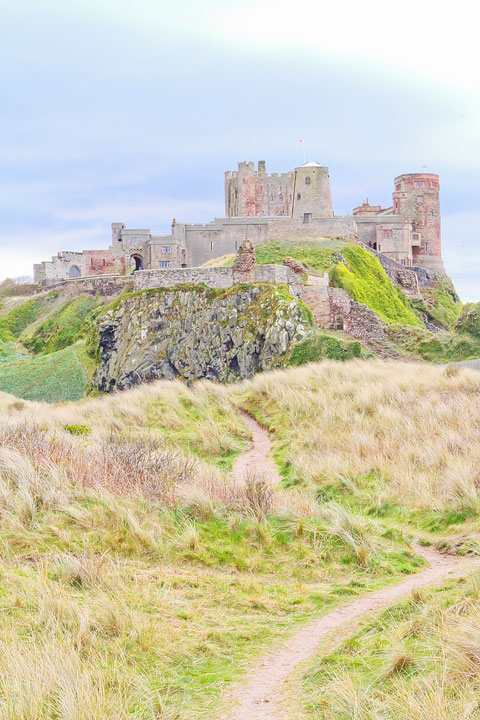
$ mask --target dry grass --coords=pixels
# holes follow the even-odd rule
[[[427,366],[324,362],[320,365],[266,374],[235,386],[221,387],[203,381],[189,388],[179,382],[157,382],[122,394],[53,406],[23,402],[0,394],[0,534],[2,591],[0,598],[0,720],[52,720],[56,718],[196,718],[213,716],[219,692],[261,648],[297,620],[330,607],[350,593],[362,592],[416,566],[406,543],[364,510],[395,502],[418,512],[464,507],[477,509],[480,460],[480,375],[465,368],[455,372]],[[362,665],[368,670],[365,683],[355,675],[356,668],[332,662],[320,692],[315,689],[315,713],[322,718],[406,719],[467,717],[468,704],[480,689],[476,684],[480,665],[479,592],[472,587],[465,601],[438,607],[424,593],[411,599],[411,615],[390,633],[395,617],[374,630],[386,642],[369,649]],[[248,435],[235,404],[251,410],[272,430],[278,462],[293,487],[271,488],[260,475],[236,483],[227,471],[233,457],[244,449]],[[462,697],[452,697],[449,687],[466,684]],[[353,644],[344,655],[358,659],[359,648]],[[418,653],[419,637],[427,653]]]
[[[261,375],[237,387],[235,392],[239,402],[256,414],[275,432],[280,448],[279,457],[291,478],[306,484],[321,485],[335,478],[351,492],[359,491],[358,479],[370,476],[376,481],[368,488],[364,483],[359,490],[364,494],[370,493],[380,502],[388,499],[417,508],[434,508],[440,510],[457,501],[477,507],[480,478],[480,375],[466,368],[454,373],[445,368],[422,365],[357,361],[346,364],[327,362],[290,371],[279,371]]]
[[[453,720],[457,718],[473,719],[478,717],[480,685],[480,599],[478,591],[478,576],[474,576],[468,581],[449,582],[441,591],[425,591],[422,603],[407,603],[391,609],[358,633],[356,637],[347,641],[333,654],[321,660],[307,676],[305,686],[307,715],[324,720],[358,720]]]

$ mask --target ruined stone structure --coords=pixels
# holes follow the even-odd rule
[[[82,252],[61,252],[51,260],[34,266],[34,280],[44,286],[75,278],[108,275],[128,276],[142,270],[196,268],[217,257],[237,252],[244,241],[248,240],[252,246],[274,239],[287,238],[295,239],[340,237],[350,241],[359,241],[386,257],[407,266],[416,266],[437,272],[445,272],[441,255],[441,237],[438,175],[421,173],[405,174],[396,178],[392,206],[388,208],[369,204],[368,200],[353,210],[353,215],[334,216],[328,168],[312,161],[284,174],[267,174],[265,162],[260,160],[256,170],[252,162],[240,162],[237,170],[225,173],[225,216],[204,224],[172,223],[171,234],[154,236],[149,229],[127,229],[123,223],[112,223],[111,245],[105,250],[86,250]]]

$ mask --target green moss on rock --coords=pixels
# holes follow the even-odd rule
[[[350,296],[355,301],[366,305],[388,324],[397,323],[408,325],[419,326],[423,325],[413,310],[409,301],[401,290],[394,286],[377,258],[356,244],[350,244],[342,250],[342,256],[346,262],[337,262],[330,272],[330,279],[333,286],[343,288]]]

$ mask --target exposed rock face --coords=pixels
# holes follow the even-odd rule
[[[239,249],[235,257],[233,264],[233,280],[234,284],[239,284],[253,282],[254,280],[256,261],[255,253],[253,245],[250,240],[245,239]]]
[[[293,344],[303,339],[311,329],[309,318],[303,306],[281,286],[268,285],[243,288],[234,287],[227,290],[214,290],[201,286],[181,286],[174,289],[147,290],[127,297],[119,302],[100,320],[99,337],[101,364],[96,377],[96,384],[101,391],[109,391],[125,389],[141,382],[161,378],[171,379],[181,377],[189,380],[204,378],[225,382],[250,377],[258,370],[265,370],[282,365]]]

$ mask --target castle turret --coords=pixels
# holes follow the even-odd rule
[[[442,257],[441,246],[441,223],[439,193],[439,178],[438,174],[422,173],[410,173],[395,177],[395,190],[393,194],[394,213],[402,216],[412,225],[412,264],[440,273],[445,273]]]
[[[303,165],[295,169],[292,218],[303,218],[307,223],[310,218],[330,218],[334,216],[332,197],[331,192],[329,171],[327,167],[322,166],[318,163],[314,162],[308,162]]]

